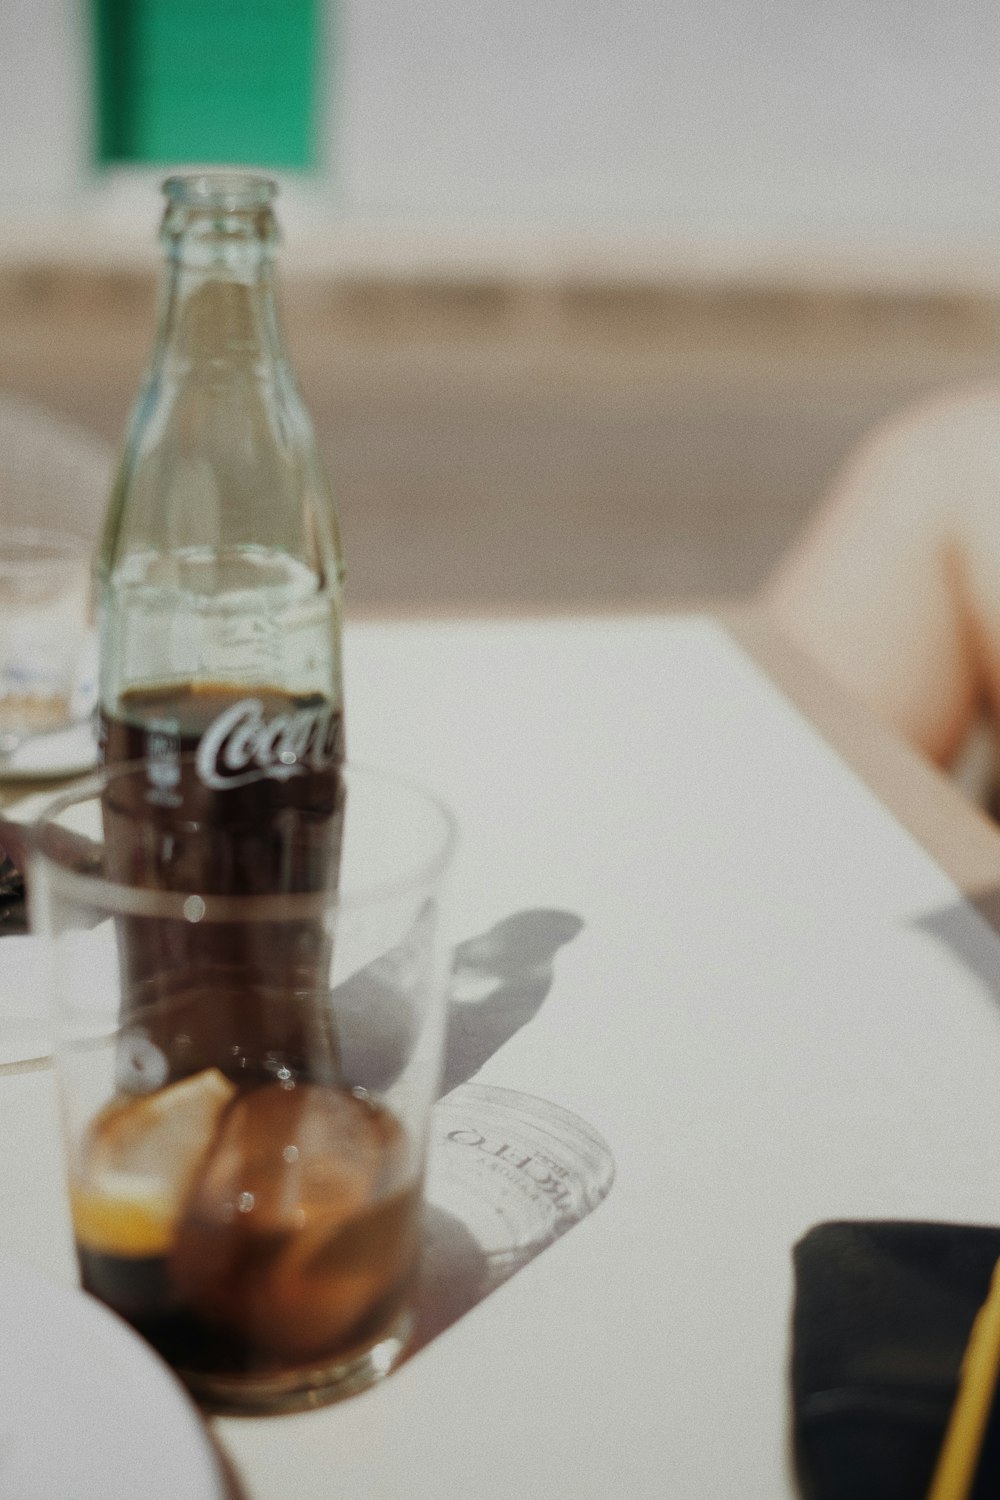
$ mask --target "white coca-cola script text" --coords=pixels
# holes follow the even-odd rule
[[[213,721],[200,739],[196,758],[197,774],[205,786],[216,791],[246,785],[266,778],[281,781],[309,772],[327,769],[337,763],[339,748],[339,715],[327,704],[301,708],[266,719],[260,699],[248,698],[234,703]]]

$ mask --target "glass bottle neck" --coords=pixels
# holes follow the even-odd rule
[[[277,312],[271,248],[272,237],[260,223],[226,223],[189,217],[181,232],[171,229],[169,212],[164,227],[167,256],[157,340],[156,360],[192,365],[205,363],[245,364],[276,363],[283,358]]]
[[[276,190],[272,180],[252,174],[216,171],[170,177],[164,184],[166,205],[160,233],[167,260],[153,368],[242,365],[257,368],[278,363],[282,356],[273,282],[272,253],[278,236],[272,206]]]
[[[278,330],[273,284],[268,275],[248,283],[175,266],[168,275],[158,335],[159,358],[189,364],[210,361],[217,363],[278,362],[281,358],[281,344]]]

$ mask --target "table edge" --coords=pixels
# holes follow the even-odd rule
[[[760,607],[742,606],[716,608],[712,614],[730,638],[757,664],[863,780],[888,809],[970,898],[995,897],[1000,887],[1000,828],[958,788],[952,779],[913,748],[791,641]]]

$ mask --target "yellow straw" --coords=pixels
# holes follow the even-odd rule
[[[959,1386],[926,1500],[967,1500],[975,1475],[996,1386],[1000,1364],[1000,1259],[994,1268],[987,1296],[975,1318],[962,1362]]]

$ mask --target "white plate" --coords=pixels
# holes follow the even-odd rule
[[[19,781],[35,779],[66,777],[85,773],[97,764],[97,745],[90,720],[48,735],[35,737],[27,741],[0,763],[0,781]]]
[[[82,1291],[56,1285],[12,1261],[0,1261],[0,1495],[26,1500],[52,1500],[60,1495],[82,1500],[223,1500],[228,1493],[219,1463],[196,1408],[167,1367],[125,1322]]]

